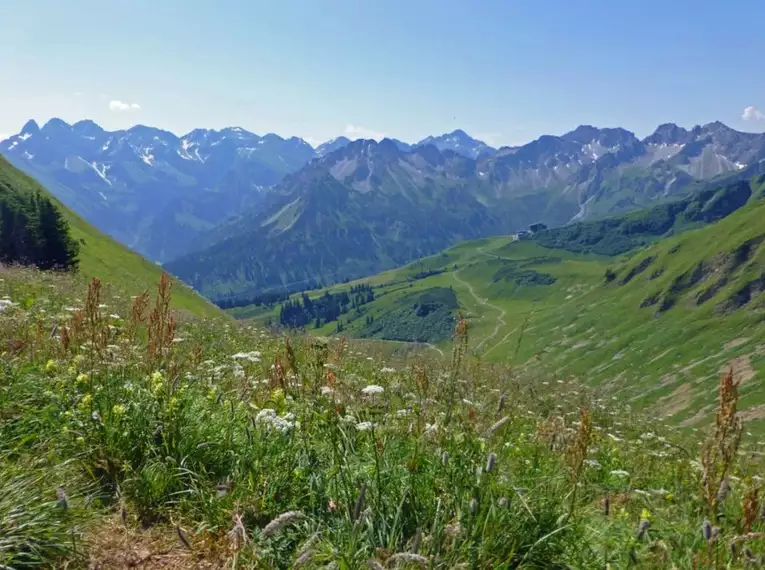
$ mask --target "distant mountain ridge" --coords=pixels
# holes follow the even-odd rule
[[[765,164],[765,135],[740,133],[717,122],[689,130],[665,124],[643,141],[626,129],[583,126],[561,136],[546,135],[522,147],[507,147],[472,158],[428,144],[403,150],[391,140],[355,141],[330,152],[285,179],[265,196],[259,207],[209,233],[196,243],[195,252],[169,263],[168,268],[213,299],[231,298],[284,287],[289,289],[359,277],[387,269],[436,252],[465,238],[509,233],[539,220],[556,227],[572,220],[613,215],[660,202],[678,199],[700,188],[704,182],[721,178],[744,179],[760,172]]]
[[[219,130],[198,129],[182,136],[144,126],[109,133],[89,120],[70,125],[55,118],[41,127],[31,120],[18,135],[0,143],[0,153],[40,181],[70,207],[124,243],[167,266],[214,299],[319,281],[329,282],[373,273],[443,249],[461,239],[513,232],[537,220],[556,227],[574,220],[604,217],[683,197],[707,181],[722,177],[746,177],[765,163],[765,134],[741,133],[718,122],[686,129],[668,122],[642,140],[626,129],[584,125],[560,136],[544,135],[525,145],[495,149],[459,130],[411,144],[393,139],[352,141],[342,136],[313,148],[302,139],[256,134],[235,127]]]
[[[432,136],[427,137],[413,146],[419,146],[432,145],[442,151],[446,150],[450,150],[469,158],[476,159],[482,156],[490,156],[496,153],[496,149],[491,147],[482,141],[475,139],[471,137],[461,129],[436,137]]]
[[[300,169],[313,159],[344,147],[352,141],[340,136],[315,148],[299,137],[283,138],[273,133],[260,136],[236,126],[220,130],[197,129],[180,136],[160,129],[139,125],[120,131],[107,131],[92,121],[84,120],[73,124],[54,118],[41,127],[33,120],[26,123],[21,132],[0,143],[0,152],[16,166],[40,180],[68,206],[123,243],[154,260],[165,261],[183,253],[198,236],[221,222],[258,204],[264,190],[278,184],[284,176]],[[487,146],[463,134],[464,152]],[[401,141],[394,141],[401,150],[409,150],[412,146]]]
[[[0,143],[0,152],[16,166],[38,179],[66,204],[98,227],[123,243],[154,260],[166,260],[182,252],[188,242],[201,232],[257,203],[263,190],[279,182],[285,174],[297,170],[314,157],[314,150],[308,143],[296,137],[284,139],[276,135],[259,136],[239,128],[219,130],[198,129],[180,137],[166,131],[140,125],[123,131],[107,132],[92,121],[83,121],[70,125],[59,119],[51,119],[42,128],[34,121],[28,122],[19,134]]]

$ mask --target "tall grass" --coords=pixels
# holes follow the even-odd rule
[[[8,298],[0,315],[3,361],[0,395],[0,564],[10,567],[75,566],[99,559],[99,542],[91,539],[109,518],[138,538],[146,527],[164,532],[171,548],[230,567],[289,568],[423,567],[428,568],[689,568],[746,567],[762,556],[758,449],[741,438],[734,385],[721,383],[721,420],[709,443],[633,412],[625,406],[562,378],[517,378],[511,369],[480,363],[467,355],[468,324],[460,322],[452,359],[434,360],[432,354],[385,362],[348,342],[276,337],[252,327],[216,321],[176,322],[170,310],[171,283],[165,278],[153,294],[121,295],[94,281],[86,292],[65,278],[13,268],[2,274],[0,296]]]

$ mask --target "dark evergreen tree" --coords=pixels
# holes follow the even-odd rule
[[[68,224],[50,199],[37,193],[28,196],[11,192],[6,187],[0,186],[0,261],[7,263],[17,263],[25,265],[34,265],[42,269],[54,269],[75,270],[78,262],[79,245],[70,237]]]
[[[78,262],[78,248],[76,243],[69,235],[69,228],[66,221],[50,200],[38,197],[36,205],[38,212],[37,218],[38,224],[37,232],[39,245],[38,266],[42,269],[76,269]]]

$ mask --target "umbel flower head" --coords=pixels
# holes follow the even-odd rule
[[[381,386],[372,384],[367,386],[360,391],[364,394],[370,396],[382,393],[384,392],[384,388]]]

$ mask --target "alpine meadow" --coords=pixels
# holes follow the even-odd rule
[[[765,566],[765,80],[752,63],[765,48],[764,6],[754,0],[609,3],[419,1],[307,2],[136,0],[127,5],[30,0],[5,6],[0,21],[0,428],[0,570],[487,569],[516,570],[748,570]]]

